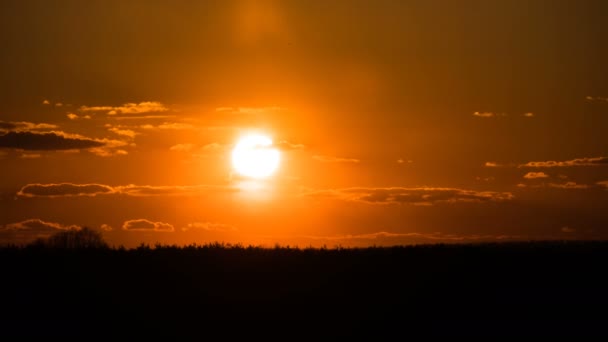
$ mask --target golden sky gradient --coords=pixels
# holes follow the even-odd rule
[[[437,242],[500,241],[527,239],[596,239],[608,237],[608,138],[608,50],[606,46],[608,3],[604,1],[275,1],[11,1],[0,1],[0,166],[0,241],[20,243],[64,229],[85,226],[103,230],[108,242],[130,246],[145,243],[189,244],[216,241],[249,244],[333,245],[358,246]],[[281,153],[281,165],[274,175],[261,181],[236,175],[229,156],[240,136],[251,133],[267,134]]]

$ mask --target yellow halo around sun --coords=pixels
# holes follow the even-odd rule
[[[280,151],[272,147],[272,141],[268,136],[257,134],[253,134],[241,137],[232,151],[232,164],[237,173],[243,176],[255,178],[264,178],[273,174],[278,168],[280,161]]]

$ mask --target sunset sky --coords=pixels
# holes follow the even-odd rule
[[[416,243],[608,238],[608,1],[577,1],[264,1],[4,0],[0,4],[0,243],[22,243],[63,230],[85,226],[100,230],[112,245],[136,246],[141,243],[185,244],[217,241],[259,245],[366,246]],[[277,172],[264,179],[252,179],[236,173],[230,155],[240,137],[258,133],[271,138],[281,157]]]

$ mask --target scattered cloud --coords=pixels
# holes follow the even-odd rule
[[[101,224],[100,229],[103,231],[112,231],[113,229],[114,228],[107,224]]]
[[[600,185],[598,186],[603,187],[607,189],[608,189],[608,180],[604,181],[600,181],[595,184]]]
[[[178,144],[174,145],[169,148],[171,151],[184,152],[189,152],[191,151],[195,148],[195,144],[185,143],[183,144]]]
[[[524,113],[523,116],[526,117],[534,117],[535,115],[535,114],[531,112],[526,112],[528,113]]]
[[[37,219],[28,219],[20,222],[12,223],[2,226],[0,226],[2,230],[13,230],[41,232],[53,232],[59,230],[79,229],[82,227],[75,225],[70,225],[68,226],[57,223],[44,221],[36,218]]]
[[[121,106],[82,106],[78,109],[82,112],[105,112],[109,115],[134,115],[147,113],[154,112],[164,112],[170,110],[161,103],[156,101],[144,101],[146,102],[134,103],[126,103]]]
[[[349,158],[336,157],[330,156],[318,155],[314,155],[312,158],[317,161],[325,163],[359,163],[360,161],[359,159]]]
[[[214,143],[207,144],[202,147],[203,150],[208,151],[217,151],[222,149],[223,147],[221,144],[217,143],[214,142]]]
[[[45,105],[50,105],[50,101],[49,101],[45,99],[45,100],[42,101],[42,104]]]
[[[412,163],[414,162],[412,160],[408,160],[400,158],[400,160],[399,158],[396,162],[399,164]]]
[[[523,183],[518,183],[516,186],[520,188],[524,188],[528,186],[527,185]]]
[[[523,177],[523,178],[530,179],[545,178],[549,177],[546,173],[542,172],[527,172]]]
[[[548,185],[549,187],[565,189],[587,189],[591,186],[584,184],[579,184],[575,182],[567,182],[562,184],[550,183]]]
[[[113,186],[101,184],[94,184],[52,183],[47,184],[34,183],[23,186],[16,195],[20,197],[47,197],[51,198],[66,197],[76,197],[85,196],[92,197],[100,195],[114,195],[139,196],[143,197],[150,196],[192,196],[212,192],[228,192],[237,191],[237,188],[230,186],[199,185],[185,186],[163,186],[135,185]]]
[[[484,166],[487,167],[500,167],[501,165],[495,162],[485,162]]]
[[[59,150],[82,149],[86,149],[104,146],[105,144],[101,141],[83,137],[69,137],[67,133],[53,131],[53,132],[44,133],[28,132],[10,132],[0,136],[0,147],[27,150]]]
[[[84,115],[80,116],[74,113],[70,113],[72,112],[66,114],[66,115],[70,120],[87,119],[91,119],[91,116],[89,115]]]
[[[593,157],[591,158],[585,157],[564,161],[533,161],[523,164],[519,165],[519,167],[533,167],[537,168],[552,167],[559,167],[582,166],[593,166],[608,165],[608,157]]]
[[[301,150],[305,149],[305,145],[302,144],[292,143],[285,140],[282,140],[275,144],[276,147],[281,150]]]
[[[238,231],[235,227],[227,224],[210,222],[195,222],[187,224],[185,227],[182,227],[182,231],[197,230],[213,231],[220,232],[227,232]]]
[[[173,225],[167,223],[161,222],[156,222],[145,219],[135,219],[133,220],[128,220],[123,223],[122,228],[123,230],[134,231],[145,231],[166,232],[173,232],[174,230]]]
[[[63,103],[59,102],[55,103],[55,106],[58,107],[62,107],[63,105]]]
[[[304,196],[322,198],[332,198],[349,201],[371,204],[400,204],[423,205],[432,205],[440,203],[475,202],[494,202],[511,200],[515,197],[509,192],[478,191],[453,188],[426,187],[408,188],[399,187],[377,188],[348,188],[324,190],[315,190],[304,193]]]

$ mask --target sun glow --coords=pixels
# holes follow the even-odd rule
[[[241,138],[232,151],[232,164],[234,168],[240,175],[255,178],[265,178],[273,174],[278,168],[280,161],[280,153],[277,149],[272,147],[272,140],[267,136],[255,134],[257,135],[248,135]]]

